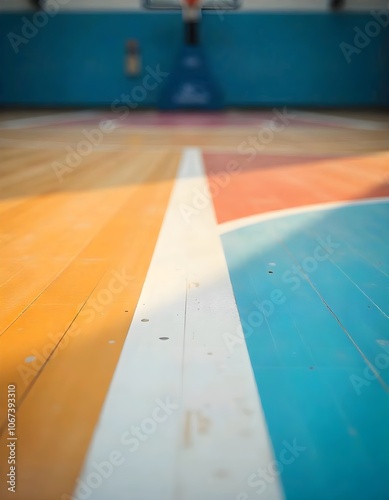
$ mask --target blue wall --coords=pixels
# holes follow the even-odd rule
[[[389,106],[389,27],[383,28],[360,53],[351,56],[351,63],[347,62],[339,46],[341,42],[353,43],[356,25],[363,29],[372,18],[370,14],[278,14],[255,12],[235,13],[205,13],[202,25],[202,42],[206,46],[208,58],[224,92],[226,104],[232,106],[278,105],[353,106]],[[13,49],[7,35],[10,31],[20,35],[24,17],[32,18],[31,14],[8,13],[0,15],[0,102],[9,105],[58,106],[109,105],[123,93],[129,93],[134,86],[141,84],[142,78],[129,78],[123,73],[125,41],[131,38],[139,38],[144,68],[160,66],[162,71],[169,71],[182,41],[182,26],[180,13],[123,12],[119,13],[62,13],[50,19],[26,45],[20,45],[18,55]],[[158,89],[149,91],[140,106],[155,106]]]

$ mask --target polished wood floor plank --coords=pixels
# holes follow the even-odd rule
[[[0,402],[2,407],[8,383],[15,383],[18,391],[18,490],[12,497],[19,500],[54,500],[73,490],[136,307],[175,179],[182,146],[200,146],[206,153],[210,179],[233,158],[242,165],[246,160],[239,150],[241,144],[257,134],[266,123],[212,127],[126,125],[112,131],[84,157],[72,164],[67,159],[69,147],[75,150],[84,138],[83,131],[96,127],[98,119],[84,124],[7,128],[7,120],[38,116],[32,113],[10,115],[0,118],[0,185],[0,265],[0,298],[3,305],[0,320],[0,351],[2,371],[0,379]],[[374,121],[376,129],[341,128],[293,123],[274,135],[272,141],[256,153],[255,161],[231,181],[214,203],[227,217],[232,206],[235,218],[284,207],[286,198],[296,204],[328,201],[331,197],[353,199],[366,194],[366,185],[373,196],[387,195],[388,175],[389,126],[386,119],[373,114],[354,116]],[[290,165],[267,167],[264,163],[269,155],[296,158]],[[0,443],[0,463],[5,464],[6,450],[2,437]],[[236,194],[229,196],[229,188],[238,189],[241,194],[238,203]],[[309,164],[301,162],[308,155],[312,156]],[[3,411],[0,415],[0,425],[6,421]]]
[[[19,433],[23,436],[19,450],[20,482],[17,499],[28,493],[30,498],[51,499],[55,491],[71,491],[78,473],[106,391],[139,296],[171,188],[173,175],[177,167],[177,154],[169,158],[164,158],[164,174],[159,167],[147,178],[147,183],[134,190],[133,194],[84,252],[82,257],[95,258],[109,254],[111,262],[103,277],[85,303],[80,313],[77,333],[68,329],[62,343],[68,342],[66,349],[57,345],[57,354],[46,366],[35,382],[31,386],[18,414]],[[66,471],[56,475],[54,469],[52,481],[45,481],[43,486],[41,477],[48,464],[58,462],[60,457],[70,464]],[[129,283],[104,306],[101,300],[115,277],[122,276]],[[78,429],[71,440],[60,440],[48,448],[47,444],[54,428],[59,434],[74,426]],[[102,309],[88,322],[96,304]],[[38,351],[45,346],[35,340],[34,346]],[[145,200],[152,200],[152,206],[145,205]],[[39,426],[44,414],[45,426]],[[115,287],[120,290],[120,281],[116,281]],[[40,335],[43,342],[47,343],[47,337]],[[60,383],[62,391],[57,391]],[[130,216],[136,213],[137,217]]]

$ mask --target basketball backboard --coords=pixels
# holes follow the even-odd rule
[[[207,10],[235,10],[239,8],[241,4],[241,0],[203,0],[201,3],[201,8]],[[182,8],[182,2],[179,0],[142,0],[142,4],[144,8],[148,9],[157,10],[173,10]]]

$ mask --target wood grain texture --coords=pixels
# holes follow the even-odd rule
[[[221,172],[228,161],[246,162],[239,149],[243,143],[263,132],[274,117],[272,112],[252,114],[228,114],[208,126],[199,119],[193,126],[189,115],[180,123],[171,119],[160,119],[156,113],[135,114],[131,121],[121,123],[78,160],[74,154],[85,139],[85,134],[98,126],[101,119],[116,119],[106,112],[86,117],[78,116],[77,123],[64,123],[51,113],[29,112],[7,113],[0,117],[0,266],[0,297],[2,305],[0,321],[0,425],[3,432],[0,443],[0,461],[2,470],[6,464],[4,403],[8,383],[17,385],[18,486],[16,494],[7,493],[1,483],[2,497],[23,500],[56,500],[72,490],[79,474],[139,298],[176,175],[179,159],[183,146],[198,146],[204,151],[210,181]],[[272,139],[214,200],[219,222],[256,213],[309,203],[387,195],[388,176],[389,124],[384,114],[342,114],[348,121],[337,127],[326,117],[300,117],[277,132]],[[44,114],[48,114],[53,123],[45,123]]]
[[[129,152],[93,153],[59,181],[50,165],[59,155],[49,150],[32,151],[7,150],[2,175],[1,225],[2,233],[1,264],[3,269],[0,289],[2,305],[0,345],[2,373],[0,381],[2,408],[0,416],[3,432],[6,417],[4,405],[8,383],[17,386],[18,488],[12,498],[48,500],[59,498],[64,491],[71,491],[78,474],[135,309],[169,197],[179,158],[179,153]],[[5,471],[6,452],[4,432],[1,443],[1,462]]]

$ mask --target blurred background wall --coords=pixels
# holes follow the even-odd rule
[[[279,105],[329,107],[387,107],[389,103],[389,14],[387,2],[380,0],[349,0],[344,11],[330,12],[327,0],[243,0],[240,11],[226,12],[220,0],[218,10],[204,13],[202,25],[202,43],[213,72],[223,90],[227,106],[266,106]],[[130,94],[150,71],[164,74],[170,71],[182,43],[182,23],[179,11],[146,11],[137,0],[50,0],[53,10],[44,16],[35,14],[27,0],[0,0],[0,103],[6,106],[109,106],[123,94]],[[128,43],[135,41],[139,62],[136,74],[128,74]],[[150,90],[145,97],[137,100],[136,107],[154,107],[157,91]]]

